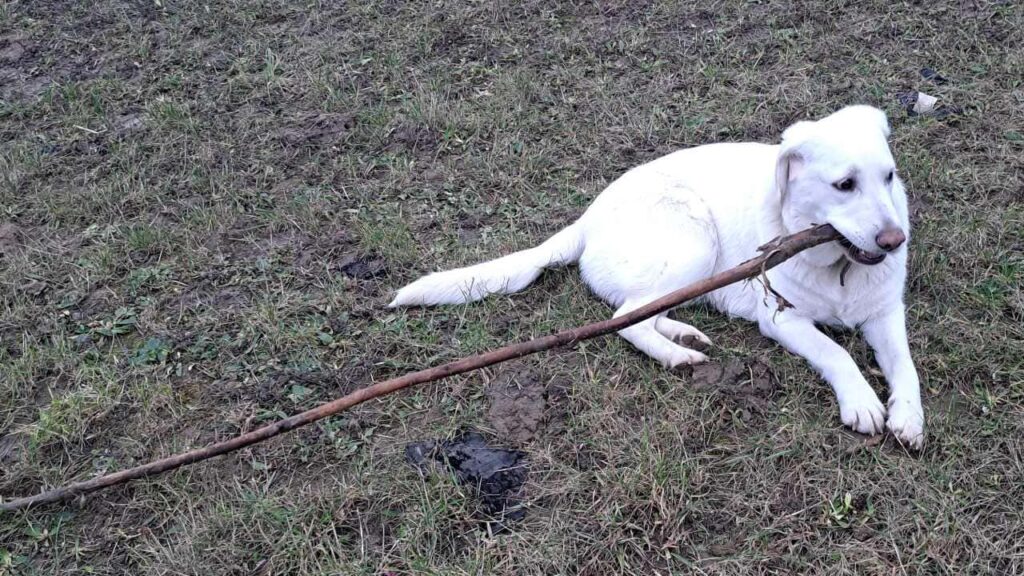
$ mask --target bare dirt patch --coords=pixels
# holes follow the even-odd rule
[[[278,138],[286,145],[290,147],[317,147],[342,141],[355,126],[355,116],[348,114],[326,113],[310,113],[299,115],[288,121],[287,126],[278,131]]]
[[[17,63],[22,57],[26,55],[27,51],[31,46],[25,37],[16,35],[0,38],[0,65]]]
[[[771,398],[777,391],[778,385],[767,364],[760,360],[744,361],[736,358],[723,361],[713,361],[696,365],[690,369],[690,379],[695,389],[720,395],[742,409],[761,413],[767,409]]]
[[[431,152],[435,150],[440,141],[439,134],[428,126],[422,124],[407,122],[402,122],[390,133],[390,141],[386,149],[393,150],[401,150],[411,152]]]
[[[371,255],[360,255],[357,253],[349,253],[341,256],[336,264],[336,268],[347,276],[360,280],[368,280],[385,275],[388,271],[388,267],[386,261],[381,258],[375,257]]]
[[[28,446],[28,439],[24,434],[16,433],[10,433],[0,437],[0,470],[12,465],[20,460],[22,455]]]
[[[36,45],[27,35],[15,33],[0,37],[0,100],[21,100],[30,99],[38,96],[51,84],[52,80],[48,74],[39,74],[33,64],[38,52]]]
[[[10,255],[21,249],[22,245],[22,229],[18,226],[12,223],[0,224],[0,257]]]
[[[560,380],[547,377],[539,370],[522,363],[510,363],[489,382],[485,390],[489,405],[487,416],[488,421],[500,437],[516,445],[524,445],[543,435],[557,433],[562,430],[566,396],[566,384]]]

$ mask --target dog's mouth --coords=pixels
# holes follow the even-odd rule
[[[881,263],[886,257],[885,252],[869,252],[856,247],[847,238],[843,237],[838,242],[846,249],[847,257],[851,260],[857,263],[867,265],[875,265]]]

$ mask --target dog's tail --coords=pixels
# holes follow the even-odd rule
[[[583,250],[583,237],[581,224],[577,221],[538,246],[476,265],[427,275],[400,289],[388,307],[445,304],[456,304],[475,301],[493,293],[515,293],[525,288],[536,279],[544,268],[572,263],[578,260]]]

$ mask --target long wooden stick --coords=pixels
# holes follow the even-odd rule
[[[26,497],[0,503],[0,511],[12,511],[31,506],[57,502],[132,480],[157,474],[240,449],[338,413],[364,402],[408,387],[471,371],[559,346],[572,346],[579,342],[617,331],[732,283],[754,277],[811,247],[839,239],[840,235],[829,225],[820,225],[771,242],[759,248],[762,254],[735,267],[675,291],[625,315],[537,338],[384,381],[355,391],[345,396],[228,440],[117,472]]]

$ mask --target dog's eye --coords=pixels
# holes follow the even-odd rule
[[[894,177],[894,171],[890,170],[886,177],[885,181],[888,183],[891,183]]]
[[[853,178],[846,178],[832,185],[838,190],[846,192],[852,191],[855,187],[855,182]]]

